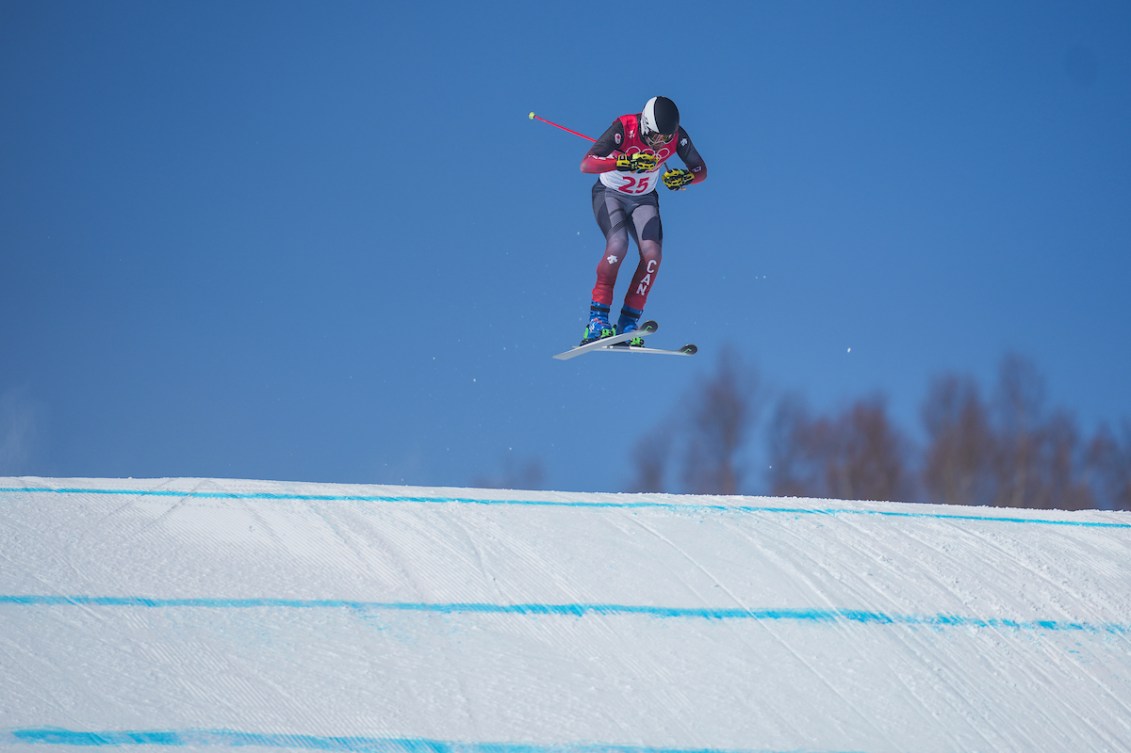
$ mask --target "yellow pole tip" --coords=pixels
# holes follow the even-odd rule
[[[529,119],[533,120],[535,118],[535,114],[533,111],[529,113]]]

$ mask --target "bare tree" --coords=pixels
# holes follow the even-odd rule
[[[928,440],[923,459],[922,480],[928,500],[945,504],[984,505],[992,502],[994,485],[992,459],[995,454],[995,439],[985,403],[980,396],[977,386],[971,378],[948,376],[933,381],[922,409]]]
[[[684,491],[705,494],[738,494],[746,477],[743,461],[760,414],[761,382],[756,369],[743,363],[733,350],[727,349],[720,355],[716,371],[703,383],[694,387],[691,393],[680,400],[670,418],[662,422],[638,442],[634,450],[635,474],[632,491],[662,491],[668,482],[666,470],[674,460],[679,464]]]
[[[693,397],[690,403],[690,425],[685,454],[684,479],[688,490],[694,493],[738,494],[744,479],[741,458],[758,417],[759,409],[760,378],[754,369],[745,365],[733,350],[727,349],[721,354],[716,372]]]
[[[1044,509],[1057,508],[1078,509],[1096,506],[1096,498],[1086,481],[1085,457],[1075,420],[1063,410],[1046,414],[1044,403],[1044,384],[1032,363],[1016,355],[1009,355],[1002,361],[995,407],[997,411],[996,451],[993,457],[997,486],[992,505]]]
[[[770,423],[769,436],[769,475],[770,494],[777,496],[822,496],[825,492],[822,469],[822,457],[827,452],[824,437],[828,431],[827,424],[813,420],[803,399],[791,394],[778,402]]]
[[[879,397],[855,403],[838,421],[835,429],[836,453],[828,462],[829,486],[833,496],[845,499],[908,500],[912,493],[906,467],[908,440],[889,420],[885,401]]]
[[[1044,395],[1044,385],[1031,362],[1011,353],[1004,359],[999,372],[999,380],[995,402],[998,429],[994,465],[997,482],[993,505],[1001,507],[1033,507],[1036,496],[1039,426]]]
[[[1131,422],[1124,421],[1118,433],[1105,426],[1086,444],[1071,413],[1045,410],[1045,385],[1031,362],[1012,354],[1002,360],[992,400],[984,400],[976,383],[969,377],[949,375],[933,381],[920,411],[928,439],[921,453],[890,419],[882,396],[860,400],[832,416],[814,415],[799,396],[785,396],[774,408],[767,432],[768,492],[774,495],[910,501],[915,499],[950,504],[1079,509],[1088,508],[1131,509]],[[751,456],[750,440],[761,413],[765,390],[757,374],[729,350],[720,358],[718,370],[682,402],[674,417],[638,443],[636,491],[662,490],[670,458],[682,459],[684,491],[736,495],[748,483],[746,462]]]
[[[1089,486],[1094,489],[1098,507],[1116,510],[1131,510],[1131,420],[1124,419],[1121,424],[1119,434],[1106,424],[1102,425],[1088,446],[1085,461],[1086,474],[1090,481]]]
[[[804,404],[795,398],[788,398],[779,404],[772,423],[771,446],[771,493],[779,495],[829,497],[844,499],[907,500],[913,493],[913,481],[907,470],[908,439],[889,421],[884,400],[877,398],[856,402],[844,412],[832,418],[812,418]]]
[[[1063,411],[1057,411],[1040,426],[1037,437],[1038,462],[1034,495],[1029,506],[1044,509],[1091,509],[1096,507],[1096,497],[1087,482],[1085,467],[1086,460],[1075,419]]]
[[[632,453],[634,461],[635,477],[629,492],[666,492],[666,469],[669,465],[676,428],[670,422],[665,422],[638,441]]]
[[[930,501],[1015,507],[1083,509],[1096,506],[1096,491],[1089,482],[1086,456],[1074,418],[1064,411],[1047,412],[1044,406],[1044,385],[1033,364],[1017,355],[1008,355],[1002,361],[992,404],[984,404],[972,379],[950,376],[934,381],[922,412],[929,437],[921,476]]]

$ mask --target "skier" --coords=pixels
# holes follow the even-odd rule
[[[641,113],[623,115],[616,119],[585,155],[580,166],[581,172],[599,175],[592,189],[593,212],[606,241],[603,256],[597,267],[596,283],[592,291],[589,322],[581,344],[636,330],[648,296],[657,276],[662,256],[662,228],[656,189],[661,180],[672,191],[706,180],[707,169],[686,131],[679,125],[679,111],[671,99],[657,95],[648,100]],[[615,327],[609,320],[617,275],[628,250],[630,233],[639,250],[639,260]],[[660,174],[666,162],[677,154],[688,169],[672,169]],[[629,340],[628,345],[643,346],[643,338]]]

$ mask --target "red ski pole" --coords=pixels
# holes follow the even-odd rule
[[[560,129],[569,133],[595,143],[596,139],[553,122],[535,114],[534,112],[530,112],[528,117],[532,120],[538,120],[552,126]]]

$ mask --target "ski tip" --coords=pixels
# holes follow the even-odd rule
[[[694,344],[688,344],[681,347],[679,351],[687,355],[695,355],[698,351],[698,347]]]
[[[640,325],[639,329],[649,334],[656,332],[658,329],[658,323],[654,320],[649,320]]]

